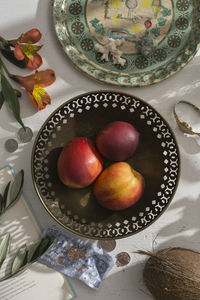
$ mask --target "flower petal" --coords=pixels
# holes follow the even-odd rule
[[[27,63],[27,67],[29,67],[31,69],[35,69],[39,68],[42,64],[43,63],[42,59],[40,55],[36,53],[33,57],[29,59]]]
[[[37,103],[32,94],[28,91],[27,92],[27,93],[31,101],[35,107],[37,110],[38,108]]]
[[[51,69],[48,69],[44,71],[36,71],[34,77],[35,84],[37,84],[41,86],[42,87],[46,87],[50,85],[55,82],[56,78],[55,72]]]
[[[44,109],[46,106],[47,105],[51,103],[51,99],[47,92],[40,86],[38,85],[34,85],[33,91],[31,95],[32,95],[32,100],[35,106],[38,110]]]
[[[16,43],[14,50],[14,56],[15,56],[17,60],[23,60],[25,57],[19,45],[17,44]]]
[[[41,39],[42,35],[38,29],[34,28],[30,30],[26,32],[27,33],[21,35],[18,40],[21,43],[25,43],[32,44],[36,43]]]
[[[22,85],[26,90],[27,91],[32,92],[34,85],[34,73],[33,75],[25,76],[13,75],[13,79]]]
[[[48,69],[44,71],[37,71],[33,74],[28,76],[16,76],[18,75],[13,76],[13,79],[18,82],[28,91],[32,93],[33,89],[35,84],[39,85],[42,87],[46,87],[52,84],[56,79],[55,73],[53,70],[49,69]]]

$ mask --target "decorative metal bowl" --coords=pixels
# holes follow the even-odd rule
[[[108,91],[96,91],[80,95],[68,101],[55,110],[45,122],[37,135],[32,152],[32,176],[36,191],[42,203],[52,217],[65,228],[74,233],[88,238],[101,239],[125,238],[144,229],[153,222],[161,215],[172,199],[178,183],[180,159],[178,147],[173,133],[168,124],[155,109],[137,97],[125,93]],[[62,149],[67,142],[75,137],[85,136],[95,141],[95,137],[101,128],[110,122],[119,120],[129,122],[134,125],[140,133],[140,143],[135,153],[127,162],[144,176],[146,186],[141,199],[134,205],[127,209],[120,211],[111,211],[100,206],[94,196],[92,185],[82,189],[75,189],[69,188],[62,184],[57,175],[57,160]],[[104,168],[114,162],[104,160]]]

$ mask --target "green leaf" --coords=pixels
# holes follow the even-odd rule
[[[9,42],[2,37],[0,35],[0,50],[5,49],[9,49],[10,48],[9,43]]]
[[[30,254],[28,254],[28,258],[27,261],[31,263],[33,263],[35,261],[39,260],[42,255],[43,255],[48,251],[56,244],[57,240],[58,239],[54,239],[52,242],[51,239],[48,237],[44,237],[46,238],[41,238],[38,242],[37,240],[33,246],[32,244],[33,249],[30,248]],[[34,249],[34,247],[35,248],[35,252]],[[34,246],[35,244],[35,247]]]
[[[3,95],[2,90],[0,93],[0,109],[1,109],[3,104],[5,100],[4,96]]]
[[[25,257],[26,259],[27,247],[25,243],[23,246],[21,246],[16,255],[12,264],[11,273],[12,274],[14,274],[24,265]]]
[[[3,197],[0,193],[0,215],[1,215],[3,208]]]
[[[7,184],[3,194],[3,206],[2,204],[3,212],[6,208],[8,195],[8,193],[10,185],[11,182],[7,182],[9,183]]]
[[[1,49],[1,52],[4,57],[12,63],[18,67],[22,68],[26,68],[27,64],[24,58],[24,60],[17,60],[15,56],[14,55],[13,49],[12,51],[10,48],[5,48],[7,49],[3,48],[5,49]]]
[[[47,237],[42,239],[41,240],[39,247],[39,251],[38,256],[44,255],[43,254],[49,247],[51,243],[51,242],[50,238]]]
[[[0,277],[0,282],[17,275],[23,273],[31,264],[40,259],[40,257],[46,253],[52,247],[56,244],[57,240],[58,239],[56,239],[52,241],[47,237],[39,240],[32,244],[28,250],[27,249],[26,245],[23,245],[19,250],[12,264],[11,272],[5,276],[1,278]]]
[[[16,95],[14,90],[9,82],[6,77],[2,74],[1,75],[1,83],[3,96],[15,118],[24,129],[25,127],[21,119],[20,114],[20,106],[19,101]]]
[[[7,255],[9,249],[11,238],[10,234],[8,232],[4,237],[0,244],[0,267],[1,267]]]
[[[40,255],[43,255],[50,246],[52,244],[50,238],[46,237],[44,239],[43,237],[40,241],[40,243],[38,247],[33,255],[31,262],[32,261],[38,259],[42,256]]]
[[[27,257],[27,261],[28,263],[32,261],[33,259],[34,254],[40,244],[41,240],[38,240],[32,244],[29,248]]]
[[[18,89],[14,89],[14,91],[17,97],[19,98],[23,95],[22,94]]]
[[[22,191],[24,180],[24,172],[22,169],[16,176],[14,181],[11,186],[10,193],[10,202],[8,206],[5,208],[7,209],[11,207],[17,202],[20,197],[22,193]]]

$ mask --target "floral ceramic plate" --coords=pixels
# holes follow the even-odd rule
[[[165,79],[180,70],[195,54],[198,49],[200,40],[200,0],[92,0],[53,0],[53,21],[57,37],[63,49],[74,65],[88,75],[98,80],[111,84],[131,87],[148,85]]]
[[[51,216],[65,228],[81,236],[98,239],[112,239],[123,238],[136,233],[145,228],[157,219],[169,204],[175,192],[178,183],[179,173],[179,150],[174,135],[166,122],[152,107],[136,97],[124,93],[105,91],[97,91],[78,96],[58,108],[46,121],[40,130],[36,138],[32,154],[32,173],[35,189],[41,201]],[[140,141],[138,149],[127,162],[135,169],[143,174],[145,181],[145,190],[139,201],[130,208],[118,212],[107,210],[99,205],[93,193],[92,185],[86,188],[80,189],[68,188],[62,184],[57,175],[57,160],[64,145],[74,137],[83,136],[90,138],[94,141],[99,130],[108,123],[117,120],[126,121],[132,123],[140,133]],[[114,163],[104,159],[104,167]]]

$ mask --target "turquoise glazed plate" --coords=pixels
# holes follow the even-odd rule
[[[59,42],[72,63],[76,67],[87,75],[93,78],[108,84],[131,87],[149,85],[163,80],[174,74],[185,66],[195,54],[199,48],[200,34],[200,0],[79,0],[54,0],[52,9],[54,28]]]

